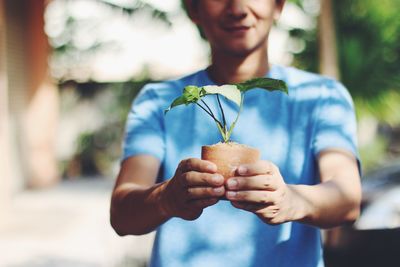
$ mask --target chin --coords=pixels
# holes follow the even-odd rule
[[[245,56],[263,47],[263,42],[259,42],[252,40],[232,40],[231,42],[227,43],[224,47],[224,51],[230,53],[237,55],[244,56]],[[268,46],[265,46],[265,50],[266,48]]]
[[[233,47],[228,47],[224,49],[225,53],[227,53],[238,56],[243,56],[241,57],[247,56],[255,51],[259,47],[251,46],[237,46]]]

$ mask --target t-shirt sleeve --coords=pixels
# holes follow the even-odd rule
[[[353,103],[350,95],[345,87],[338,82],[330,81],[324,87],[320,98],[317,104],[314,115],[315,125],[315,129],[312,147],[314,155],[318,155],[322,151],[328,149],[333,149],[337,148],[346,150],[353,154],[358,160],[359,158],[357,147],[357,131],[356,120]]]
[[[140,154],[153,155],[161,161],[163,160],[165,147],[164,138],[163,115],[163,111],[160,106],[160,100],[149,84],[145,86],[134,100],[130,111],[127,118],[125,129],[125,133],[123,145],[123,152],[122,161],[130,157]]]

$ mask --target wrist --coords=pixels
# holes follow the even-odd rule
[[[169,180],[158,185],[158,194],[156,204],[157,202],[157,208],[162,217],[167,220],[173,217],[174,217],[171,207],[169,198],[167,192],[167,188],[169,181]]]
[[[309,221],[312,214],[313,214],[312,209],[311,203],[304,198],[300,193],[299,195],[299,187],[304,186],[306,185],[287,185],[290,193],[290,197],[291,201],[290,201],[292,209],[292,213],[291,211],[292,216],[291,220],[294,221],[305,222]]]

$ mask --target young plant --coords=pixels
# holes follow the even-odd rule
[[[226,143],[230,141],[230,137],[242,110],[245,92],[249,91],[250,89],[257,88],[265,89],[269,91],[279,90],[287,94],[288,90],[285,82],[281,80],[266,78],[256,78],[240,83],[223,85],[219,86],[215,85],[208,85],[200,87],[192,85],[186,86],[183,91],[183,94],[174,100],[170,106],[165,110],[165,114],[174,107],[184,104],[184,105],[195,104],[207,113],[213,119],[216,124],[224,142]],[[220,95],[235,103],[239,108],[235,119],[229,126],[226,120],[225,114],[220,99]],[[222,118],[218,119],[207,103],[202,99],[207,95],[215,95],[219,106],[220,112]]]

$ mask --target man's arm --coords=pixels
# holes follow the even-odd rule
[[[273,163],[261,161],[256,164],[244,166],[237,170],[241,176],[228,179],[227,185],[228,189],[226,195],[235,207],[250,211],[254,213],[267,223],[272,224],[277,224],[289,221],[297,221],[325,228],[333,227],[348,222],[354,222],[360,214],[361,190],[360,179],[357,162],[354,156],[343,150],[327,150],[320,154],[318,160],[321,182],[316,185],[286,185],[278,169]]]
[[[112,194],[110,216],[111,224],[115,230],[119,235],[136,234],[143,234],[151,231],[168,219],[167,215],[163,213],[159,200],[162,188],[162,184],[155,184],[160,164],[159,160],[152,156],[141,155],[126,159],[121,165],[121,168]]]
[[[318,160],[321,182],[320,184],[313,186],[307,186],[301,185],[293,186],[292,189],[297,196],[304,201],[304,206],[307,206],[307,211],[304,216],[300,221],[318,226],[324,228],[334,227],[343,223],[353,223],[358,217],[360,212],[361,196],[361,188],[359,171],[357,161],[353,155],[345,151],[337,150],[328,150],[320,153]]]
[[[145,234],[152,231],[164,222],[172,217],[178,217],[188,220],[194,220],[200,216],[204,208],[217,203],[220,196],[224,195],[225,191],[223,184],[224,180],[222,176],[216,173],[217,169],[213,163],[194,158],[181,161],[174,176],[169,180],[161,183],[155,184],[160,164],[159,160],[153,156],[139,155],[127,159],[122,163],[121,167],[112,196],[111,205],[111,224],[116,232],[120,235],[125,235],[132,234],[136,235]]]

